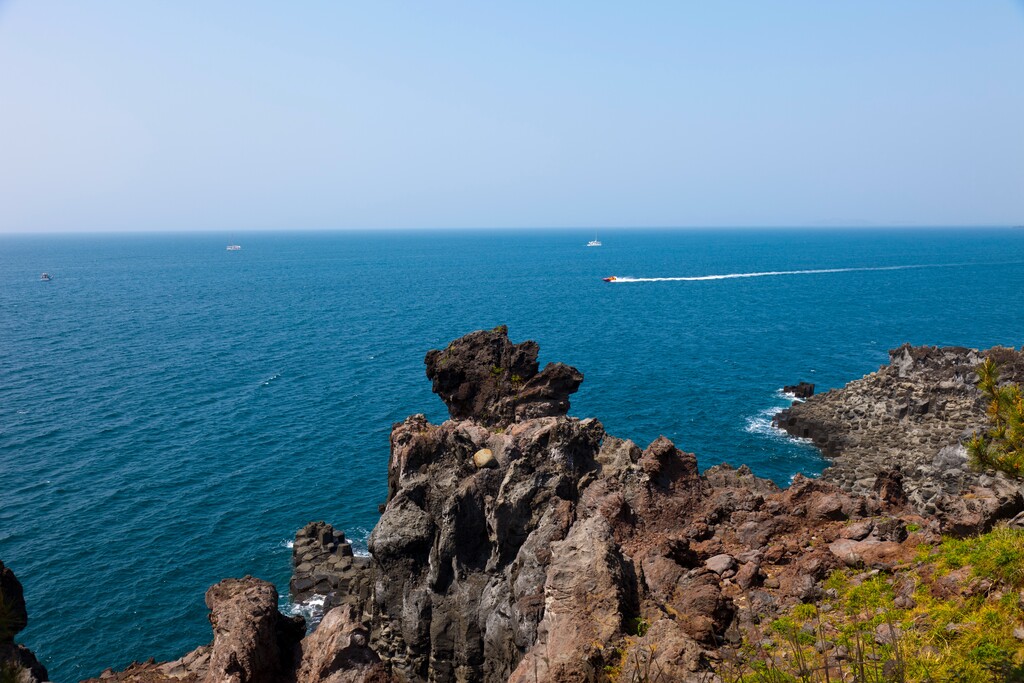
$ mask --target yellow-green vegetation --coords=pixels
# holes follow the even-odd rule
[[[1024,396],[1018,384],[999,384],[999,367],[992,358],[988,358],[976,369],[979,376],[978,387],[988,400],[987,414],[992,426],[985,435],[975,433],[966,446],[973,465],[980,468],[993,468],[1018,477],[1024,475]]]
[[[971,539],[945,539],[941,544],[922,548],[914,565],[889,574],[877,571],[836,570],[824,583],[825,595],[818,603],[796,605],[789,613],[763,626],[763,636],[758,643],[744,642],[737,656],[725,662],[719,673],[725,683],[1001,683],[1024,680],[1024,643],[1015,636],[1024,634],[1024,531],[1001,528]]]
[[[974,576],[994,580],[1011,589],[1024,588],[1024,530],[1000,527],[980,537],[964,539],[947,538],[935,551],[921,559],[934,558],[940,571],[970,567]]]

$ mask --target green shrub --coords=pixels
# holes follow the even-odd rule
[[[984,435],[975,433],[966,445],[971,462],[975,467],[996,469],[1017,477],[1024,475],[1024,395],[1019,384],[999,385],[999,367],[992,358],[987,358],[977,369],[979,379],[977,387],[988,400],[987,415],[991,423],[989,431]]]

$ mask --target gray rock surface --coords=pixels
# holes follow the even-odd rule
[[[974,471],[969,467],[963,441],[974,432],[986,430],[985,401],[976,387],[975,369],[988,354],[999,362],[1003,381],[1024,381],[1024,353],[1001,347],[983,351],[958,347],[915,347],[904,345],[890,352],[890,364],[843,387],[796,403],[776,416],[775,423],[794,436],[811,440],[831,461],[821,477],[855,493],[878,493],[883,499],[901,505],[901,495],[920,513],[937,516],[951,533],[967,533],[990,526],[995,521],[1024,510],[1021,485],[1000,473]]]
[[[290,594],[293,602],[304,602],[314,595],[324,596],[324,615],[334,607],[344,604],[356,606],[361,614],[369,609],[372,582],[369,557],[356,557],[343,532],[322,521],[309,523],[297,532],[293,545],[293,572],[290,584]]]

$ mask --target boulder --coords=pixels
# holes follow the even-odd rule
[[[729,572],[734,572],[737,565],[735,558],[727,554],[719,554],[708,559],[705,563],[706,568],[714,572],[720,576],[724,575]]]
[[[873,491],[877,494],[882,501],[888,505],[901,507],[908,503],[908,499],[903,486],[903,475],[898,465],[894,468],[882,471],[877,474],[873,487]]]
[[[474,465],[479,469],[487,467],[497,467],[499,464],[492,451],[486,447],[477,451],[473,456]]]

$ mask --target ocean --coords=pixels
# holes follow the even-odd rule
[[[598,417],[609,432],[645,445],[662,433],[698,456],[701,467],[729,461],[784,485],[798,472],[813,476],[826,464],[814,449],[772,430],[769,416],[788,402],[780,387],[808,380],[822,391],[860,377],[887,361],[887,350],[903,343],[981,346],[1024,344],[1020,299],[1024,286],[1024,229],[835,230],[601,230],[602,247],[587,248],[594,231],[489,231],[0,236],[0,557],[24,583],[31,624],[18,638],[35,651],[57,682],[75,681],[146,658],[172,659],[211,639],[203,592],[219,579],[252,574],[276,583],[286,610],[291,537],[307,521],[323,519],[343,529],[361,551],[385,498],[389,427],[414,412],[441,422],[447,413],[424,376],[423,355],[470,331],[507,323],[512,341],[538,340],[542,360],[573,364],[586,375],[570,414]]]

